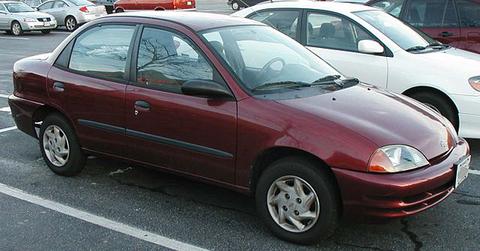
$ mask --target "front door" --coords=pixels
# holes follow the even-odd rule
[[[304,29],[301,33],[305,34],[302,42],[311,50],[333,66],[339,71],[346,76],[358,78],[360,81],[380,87],[386,88],[387,84],[387,59],[385,55],[376,55],[360,53],[358,50],[358,42],[362,40],[376,40],[357,24],[342,16],[335,14],[311,11],[313,12],[307,12],[305,16],[306,20]]]
[[[160,167],[230,183],[234,183],[234,166],[236,146],[236,123],[237,109],[236,102],[232,99],[214,99],[184,95],[181,90],[182,83],[192,79],[211,80],[221,83],[224,82],[208,61],[192,42],[182,35],[158,28],[145,27],[139,43],[135,77],[136,81],[127,88],[126,109],[128,145],[128,156],[133,159]]]

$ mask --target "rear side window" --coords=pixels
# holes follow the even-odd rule
[[[465,0],[457,0],[457,7],[462,27],[480,27],[480,5],[479,3],[475,3],[471,1]]]
[[[409,3],[407,7],[406,12],[405,21],[416,27],[423,28],[434,27],[457,27],[458,23],[454,6],[453,0],[414,0],[407,2]]]
[[[65,2],[61,1],[56,1],[53,6],[53,8],[61,8],[68,7],[68,6]]]
[[[135,29],[135,26],[117,25],[108,25],[93,28],[78,36],[73,47],[70,59],[69,68],[78,72],[97,77],[112,79],[125,79],[126,66],[129,49]]]
[[[399,17],[403,5],[405,1],[406,0],[383,0],[373,3],[371,6],[385,11],[386,12],[396,17]]]
[[[296,39],[297,35],[297,29],[300,12],[295,10],[270,10],[266,11],[258,12],[249,17],[249,18],[266,24],[272,27],[294,39]]]

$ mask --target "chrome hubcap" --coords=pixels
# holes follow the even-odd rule
[[[307,231],[315,225],[319,217],[320,209],[320,203],[317,195],[313,188],[304,180],[296,176],[283,176],[272,183],[268,191],[267,198],[267,205],[270,215],[279,226],[288,231],[291,232],[299,233]]]
[[[232,6],[234,10],[237,10],[239,7],[238,3],[234,2],[233,4],[232,2]]]
[[[69,157],[69,142],[67,137],[61,128],[55,125],[48,126],[43,135],[43,146],[45,154],[50,162],[54,165],[58,167],[64,166],[67,162]]]
[[[67,29],[71,31],[72,30],[74,30],[76,25],[75,23],[76,23],[74,19],[70,18],[68,20],[67,18],[66,25]]]
[[[18,23],[14,23],[12,26],[12,31],[14,35],[19,35],[21,30],[21,28],[19,24]]]

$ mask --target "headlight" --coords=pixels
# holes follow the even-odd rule
[[[405,171],[414,169],[428,165],[429,163],[423,154],[419,151],[411,147],[403,145],[388,145],[380,148],[373,153],[370,159],[368,166],[368,172],[387,173],[393,173]]]
[[[37,22],[37,20],[32,18],[24,18],[24,22]]]
[[[469,79],[469,83],[472,87],[474,89],[477,91],[480,91],[480,76],[475,76],[477,77],[473,77]]]

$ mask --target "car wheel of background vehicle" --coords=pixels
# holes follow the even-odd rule
[[[82,151],[78,142],[77,138],[73,129],[64,117],[58,114],[51,114],[44,120],[40,129],[39,142],[43,158],[51,170],[57,174],[64,176],[74,176],[81,172],[85,164],[85,156]]]
[[[283,159],[276,161],[265,170],[260,177],[256,189],[256,204],[258,212],[273,233],[283,239],[293,242],[304,244],[309,244],[321,241],[331,236],[336,228],[339,218],[339,207],[340,203],[335,184],[328,172],[324,167],[315,162],[299,157],[288,157]]]
[[[17,21],[13,21],[11,25],[11,33],[15,36],[19,36],[23,34],[23,30],[21,26]]]
[[[238,2],[236,1],[232,1],[231,6],[232,10],[238,11],[239,9],[240,11],[240,6]]]
[[[74,31],[77,27],[77,23],[76,19],[72,16],[68,16],[67,18],[66,16],[65,22],[65,26],[68,31]]]
[[[48,34],[52,31],[50,30],[42,30],[41,32],[44,34]]]
[[[123,9],[119,8],[118,7],[115,11],[115,13],[122,13],[125,11]]]
[[[422,92],[418,93],[414,93],[410,95],[410,97],[421,102],[438,112],[449,120],[453,125],[458,132],[458,125],[459,127],[458,119],[458,115],[455,110],[451,106],[448,101],[444,98],[438,95],[430,93]]]

